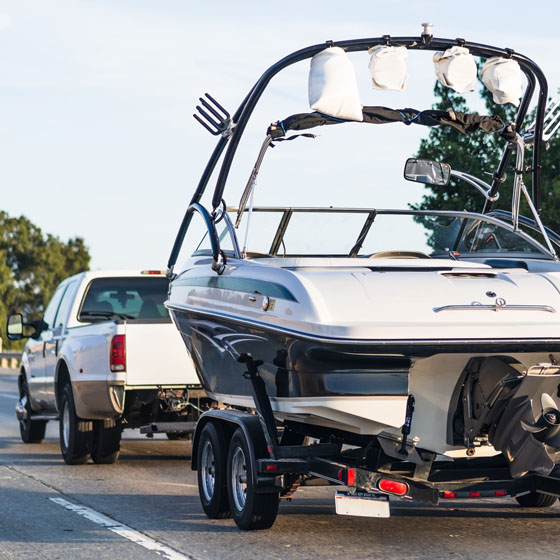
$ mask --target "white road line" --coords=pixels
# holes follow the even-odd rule
[[[145,535],[90,508],[72,503],[62,498],[50,498],[50,500],[76,513],[97,524],[102,526],[119,535],[149,550],[151,550],[169,560],[190,560],[189,557],[185,556]]]
[[[18,400],[18,395],[15,393],[0,393],[0,397],[3,397],[11,399]]]

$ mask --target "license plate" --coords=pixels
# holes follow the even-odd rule
[[[346,515],[368,517],[390,517],[389,501],[388,496],[383,494],[361,493],[349,494],[348,492],[338,491],[335,496],[335,501],[336,513],[340,515]]]

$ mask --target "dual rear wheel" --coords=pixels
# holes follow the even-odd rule
[[[218,519],[233,517],[238,527],[245,530],[267,529],[273,525],[277,515],[279,503],[279,492],[258,493],[255,488],[253,466],[246,436],[240,427],[235,431],[228,445],[225,431],[221,424],[209,421],[201,431],[197,455],[199,492],[202,506],[209,518]]]
[[[119,419],[87,420],[79,418],[76,413],[71,385],[67,384],[63,389],[59,406],[60,410],[59,421],[61,452],[65,462],[70,465],[85,464],[90,456],[96,464],[111,464],[116,462],[119,456],[122,427]]]

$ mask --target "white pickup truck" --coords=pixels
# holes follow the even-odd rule
[[[61,451],[66,464],[86,463],[90,455],[95,463],[114,463],[118,458],[122,429],[138,427],[157,422],[195,421],[201,409],[208,405],[191,360],[184,350],[184,345],[163,304],[167,296],[168,280],[161,271],[88,271],[65,279],[57,288],[41,319],[25,323],[21,314],[15,313],[8,317],[8,337],[13,340],[29,337],[23,351],[18,383],[20,398],[16,406],[22,440],[27,443],[42,442],[48,420],[59,419]]]

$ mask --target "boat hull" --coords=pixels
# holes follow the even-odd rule
[[[549,358],[549,352],[560,352],[560,340],[419,340],[413,341],[343,340],[327,339],[281,329],[274,325],[265,325],[213,312],[170,305],[170,312],[194,361],[200,380],[209,394],[225,404],[250,408],[254,407],[251,382],[244,376],[247,366],[238,361],[241,355],[248,354],[263,362],[259,367],[275,416],[280,420],[290,420],[343,430],[360,434],[400,436],[405,419],[408,396],[413,394],[416,402],[411,438],[418,447],[440,453],[456,451],[466,452],[465,446],[452,433],[453,416],[459,405],[461,387],[465,370],[472,359],[506,354],[528,368]],[[477,453],[494,453],[487,448]]]

